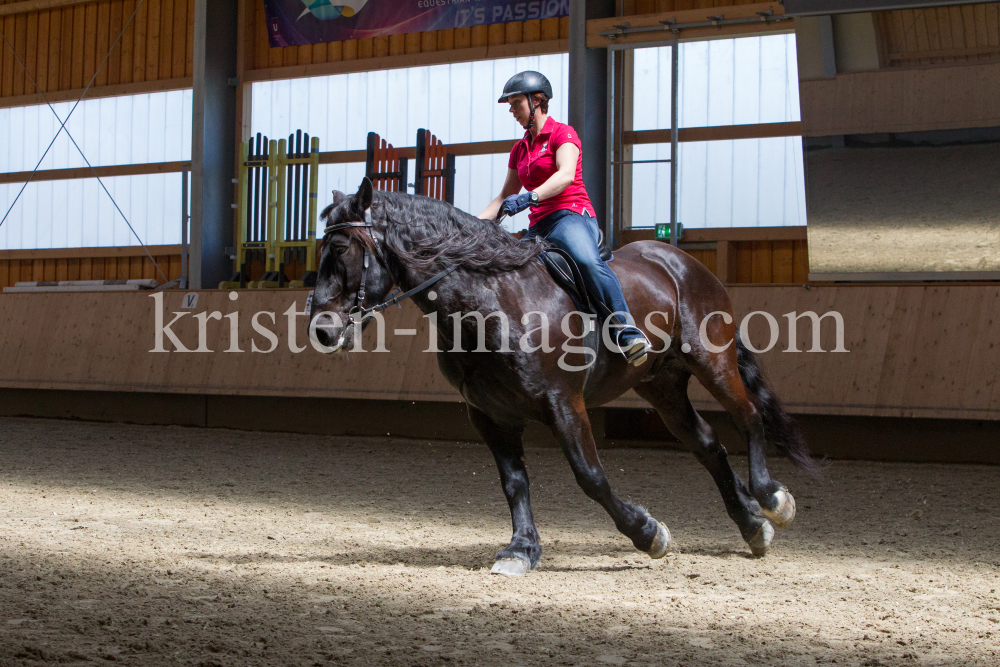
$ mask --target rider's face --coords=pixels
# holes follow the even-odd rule
[[[519,94],[508,97],[509,109],[515,120],[523,127],[527,126],[531,116],[527,96],[523,94]]]

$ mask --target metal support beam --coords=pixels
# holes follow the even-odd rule
[[[224,249],[233,244],[232,204],[233,198],[233,166],[235,162],[235,145],[232,138],[236,123],[236,68],[238,20],[237,0],[194,0],[193,87],[193,115],[191,200],[190,288],[195,289],[212,288],[228,278],[231,263]]]
[[[671,155],[670,170],[671,174],[670,197],[670,244],[678,246],[678,206],[677,187],[679,174],[678,170],[679,116],[679,39],[674,41],[671,54],[672,58],[671,71]]]
[[[608,53],[604,48],[588,49],[586,45],[587,19],[615,17],[615,0],[570,0],[568,123],[577,130],[583,149],[583,180],[597,215],[605,218],[599,222],[605,224],[605,236],[610,244],[614,243],[608,226],[610,221],[606,191],[608,163],[611,157],[608,153],[606,119],[608,101],[607,96],[607,69]]]
[[[836,14],[908,9],[916,9],[974,4],[982,4],[994,0],[784,0],[785,16],[816,16]]]
[[[189,210],[189,170],[186,166],[182,171],[182,192],[181,215],[181,275],[179,284],[181,289],[188,289],[189,285],[190,266],[189,263],[189,223],[190,219]]]
[[[605,213],[604,226],[604,236],[611,248],[615,249],[614,228],[615,198],[614,164],[616,160],[614,135],[615,135],[614,97],[615,83],[614,75],[615,49],[608,48],[606,55],[606,93],[605,136],[605,159],[604,204],[603,209]]]
[[[679,131],[677,129],[676,108],[672,107],[673,119],[671,133],[672,152],[670,160],[633,161],[622,157],[625,133],[622,127],[623,120],[615,102],[616,93],[623,87],[616,87],[616,53],[642,48],[670,46],[676,55],[679,37],[675,35],[674,39],[634,44],[613,42],[606,47],[606,100],[605,141],[607,158],[605,162],[605,237],[614,243],[621,240],[614,235],[614,226],[615,214],[623,209],[621,203],[628,194],[623,191],[622,184],[616,181],[616,175],[620,172],[614,166],[650,162],[671,162],[671,201],[675,200],[677,162],[673,159],[676,155]],[[672,89],[672,103],[676,104],[678,93],[677,89]],[[672,225],[672,242],[676,243],[676,225]],[[676,223],[676,212],[672,208],[671,217],[672,222]],[[675,85],[679,79],[675,73],[674,78]]]
[[[817,17],[819,30],[821,59],[822,59],[823,76],[826,78],[835,78],[837,73],[836,54],[834,38],[832,17],[828,15]]]
[[[612,40],[627,36],[646,33],[665,32],[670,32],[676,35],[683,31],[702,28],[715,28],[720,29],[730,26],[755,25],[763,24],[769,26],[773,23],[778,23],[791,20],[787,17],[782,15],[776,16],[770,11],[758,12],[758,16],[732,19],[726,19],[723,14],[708,18],[710,20],[685,23],[678,23],[673,19],[661,21],[659,25],[633,27],[627,22],[618,25],[612,30],[600,31],[599,35]]]

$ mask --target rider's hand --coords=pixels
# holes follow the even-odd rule
[[[506,198],[500,208],[498,215],[506,215],[513,216],[531,206],[537,206],[539,202],[538,194],[532,191],[516,195],[512,195]]]

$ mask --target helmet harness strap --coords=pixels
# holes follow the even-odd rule
[[[534,120],[535,105],[533,104],[532,93],[528,92],[526,96],[529,104],[529,122],[527,126],[526,125],[526,130],[529,130],[533,127],[535,119]]]

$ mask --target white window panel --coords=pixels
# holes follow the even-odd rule
[[[192,90],[181,90],[80,101],[65,126],[93,166],[103,166],[191,160]],[[15,249],[140,245],[96,179],[80,179],[68,181],[30,182],[0,228],[0,249]],[[180,243],[180,174],[160,174],[148,176],[125,176],[102,179],[145,244],[151,245]],[[0,172],[32,171],[76,103],[60,102],[52,105],[59,116],[58,120],[47,105],[0,109],[0,127],[9,128],[9,140],[0,145]],[[52,145],[38,169],[64,169],[88,166],[64,129]],[[20,183],[0,185],[0,215],[5,214],[22,187]]]
[[[802,148],[801,137],[788,137],[679,144],[678,218],[687,228],[722,227],[787,226],[806,224]],[[798,77],[794,34],[681,43],[679,62],[680,82],[679,127],[720,126],[799,121]],[[633,128],[637,130],[670,128],[671,46],[635,50],[634,113]],[[632,167],[632,227],[646,227],[669,221],[670,164],[637,164]],[[670,158],[670,144],[634,146],[633,160]]]
[[[683,127],[715,126],[800,121],[795,37],[792,33],[754,37],[681,43],[679,67],[680,76],[679,125]],[[670,128],[671,47],[635,49],[634,56],[634,95],[633,130]]]
[[[678,219],[688,228],[797,226],[806,224],[803,154],[801,137],[774,138],[703,142],[686,142],[679,145]],[[670,221],[670,163],[633,165],[632,186],[632,228],[650,227]],[[634,146],[634,160],[670,158],[670,144],[650,144]]]
[[[548,76],[555,93],[548,112],[556,119],[565,122],[568,87],[568,54],[550,55],[356,73],[281,82],[254,83],[252,88],[253,130],[273,139],[286,138],[298,129],[320,138],[320,151],[363,150],[367,145],[367,132],[375,132],[396,147],[414,146],[418,127],[430,130],[446,144],[521,138],[523,130],[511,117],[507,106],[496,103],[508,78],[520,70],[537,70]],[[506,176],[507,154],[457,158],[456,207],[478,214],[498,193]],[[354,193],[364,174],[364,165],[325,165],[320,170],[320,203],[329,203],[328,193],[332,188]],[[527,226],[524,214],[508,222],[514,232]],[[410,182],[415,170],[411,159],[409,167]]]
[[[95,178],[33,182],[27,186],[5,223],[0,228],[0,249],[17,249],[131,246],[141,245]],[[103,178],[103,182],[145,245],[179,244],[181,239],[181,179],[178,173]],[[0,207],[6,212],[21,188],[21,184],[0,184]]]
[[[169,161],[189,160],[191,147],[192,90],[180,90],[131,96],[82,100],[70,116],[75,102],[59,102],[52,105],[59,117],[58,121],[47,105],[0,109],[0,127],[9,128],[8,141],[0,143],[0,172],[32,171],[59,129],[61,122],[69,116],[65,131],[60,133],[39,168],[52,169],[86,167],[86,163],[67,135],[67,129],[93,166],[104,166]]]
[[[44,153],[39,169],[85,168],[86,162],[64,129],[45,154],[63,119],[70,118],[65,126],[92,166],[105,166],[191,160],[192,90],[84,100],[74,107],[74,102],[53,103],[58,120],[47,105],[0,109],[0,127],[9,128],[8,141],[0,143],[0,172],[32,171]],[[139,245],[137,240],[95,178],[78,180],[32,182],[27,186],[0,229],[0,249],[19,249]],[[103,178],[108,188],[146,245],[180,243],[180,174]],[[0,216],[6,213],[23,185],[19,184],[0,185]]]

